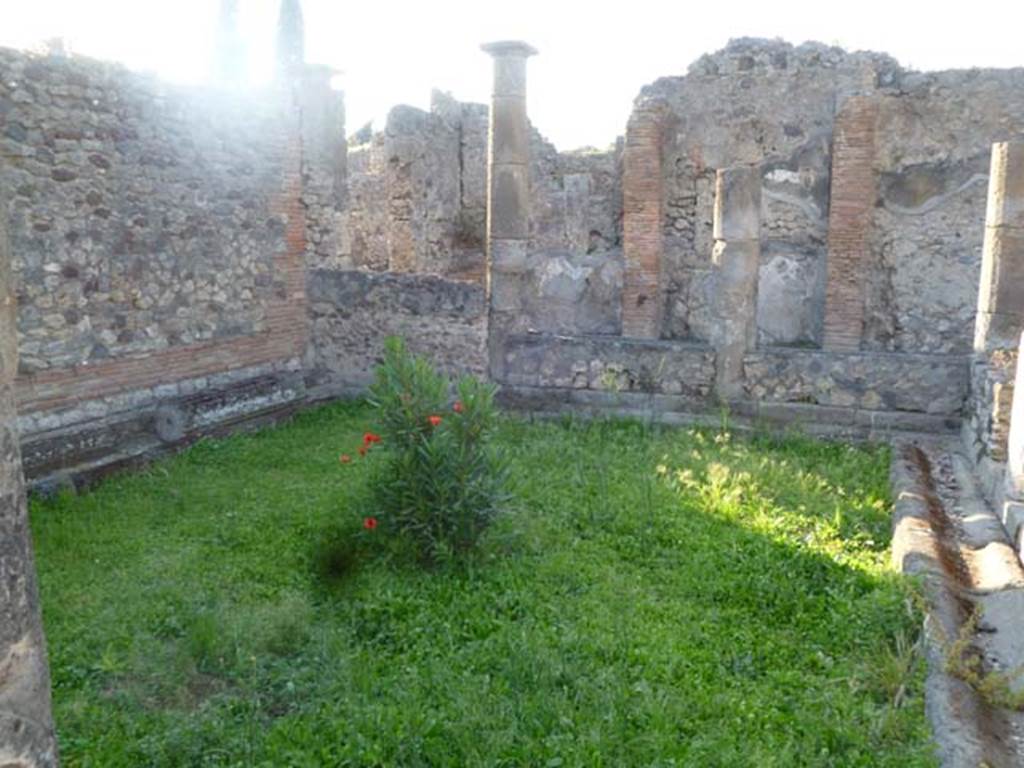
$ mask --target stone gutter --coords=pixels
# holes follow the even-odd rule
[[[1024,573],[1001,524],[978,493],[965,460],[954,441],[934,441],[917,444],[907,442],[895,444],[890,477],[894,496],[892,561],[895,568],[922,580],[927,606],[923,637],[928,668],[925,692],[926,708],[942,765],[951,768],[986,766],[993,768],[1024,768],[1024,714],[991,705],[973,686],[946,671],[950,644],[960,638],[967,639],[966,653],[979,659],[984,673],[1008,673],[1024,664]],[[980,618],[972,632],[971,617],[980,611]]]

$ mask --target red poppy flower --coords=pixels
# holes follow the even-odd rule
[[[363,440],[363,444],[367,446],[377,443],[381,442],[381,437],[371,432],[366,432],[368,433],[364,433]]]
[[[367,453],[368,448],[364,445],[359,447],[358,451],[360,456],[361,456],[365,457]]]
[[[427,418],[432,427],[438,427],[442,421],[441,417],[437,415],[432,415]]]
[[[366,517],[363,521],[363,528],[368,531],[372,531],[376,529],[378,524],[378,520],[374,517]]]
[[[453,406],[454,412],[458,413],[462,413],[464,409],[463,405],[461,401],[456,401]]]
[[[341,454],[339,458],[340,463],[346,464],[351,462],[351,456],[348,454]]]

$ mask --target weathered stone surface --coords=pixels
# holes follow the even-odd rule
[[[1007,443],[1007,463],[1003,507],[1003,521],[1013,541],[1018,547],[1018,551],[1024,556],[1019,547],[1019,530],[1024,521],[1024,331],[1022,331],[1017,360],[1017,368],[1013,391],[1013,399]]]
[[[966,353],[972,349],[986,211],[986,185],[993,142],[1003,140],[1024,122],[1024,69],[902,73],[899,90],[887,91],[880,101],[876,137],[876,164],[880,172],[880,204],[873,209],[871,249],[879,258],[869,277],[864,348],[907,352]],[[943,279],[921,279],[926,275],[943,275]]]
[[[820,273],[824,271],[832,136],[836,105],[868,79],[889,82],[898,66],[891,58],[875,54],[855,54],[813,43],[796,47],[776,41],[742,39],[731,41],[726,48],[697,60],[684,77],[665,78],[645,88],[641,99],[662,98],[669,107],[671,128],[664,141],[665,216],[663,221],[665,284],[676,293],[667,297],[665,324],[669,336],[707,339],[711,328],[706,316],[680,297],[706,267],[711,252],[714,170],[739,165],[761,165],[763,174],[761,237],[763,254],[798,254],[803,262],[800,275],[817,288]],[[785,344],[820,340],[821,314],[797,299],[801,291],[776,295],[790,300],[783,311],[801,314],[801,336],[777,339]],[[774,339],[780,329],[765,330],[765,337]]]
[[[5,214],[0,207],[0,765],[22,768],[46,768],[57,765],[57,747],[50,708],[50,681],[40,611],[31,538],[29,528],[15,411],[14,381],[17,370],[17,332]]]
[[[998,222],[1016,219],[1016,205],[1024,205],[1024,144],[1003,143],[993,145],[985,232],[975,328],[971,394],[967,407],[963,434],[966,447],[984,478],[984,484],[990,503],[1001,504],[1004,484],[1013,482],[1004,478],[1009,451],[1009,439],[1020,338],[1024,323],[1024,231]]]
[[[173,87],[109,64],[82,59],[41,58],[0,48],[0,104],[6,105],[3,124],[23,126],[24,132],[2,137],[2,153],[18,160],[3,164],[0,188],[13,191],[7,202],[19,311],[21,372],[35,372],[266,331],[269,323],[268,303],[282,287],[272,265],[275,253],[285,248],[287,214],[276,205],[287,160],[285,141],[291,122],[283,97],[270,92],[254,96],[216,90]],[[55,162],[63,171],[56,177],[50,172]]]
[[[347,144],[345,140],[345,113],[342,93],[332,89],[329,83],[335,72],[329,68],[306,66],[300,90],[303,174],[302,200],[305,210],[307,262],[311,268],[339,266],[350,251],[347,210],[348,204],[347,181]]]
[[[1024,231],[1005,227],[986,227],[978,304],[978,313],[992,317],[985,325],[980,325],[976,341],[976,349],[984,350],[1014,345],[1020,328],[1024,326],[1024,237]]]
[[[831,406],[852,407],[865,410],[887,410],[958,416],[967,391],[969,365],[959,357],[868,353],[834,353],[821,351],[779,348],[747,354],[744,362],[746,395],[759,401],[805,402]]]
[[[714,330],[710,340],[718,353],[717,394],[721,399],[731,399],[739,395],[742,387],[744,355],[755,348],[757,336],[756,319],[758,269],[760,256],[760,242],[755,240],[717,241],[712,256],[715,272]]]
[[[508,384],[515,386],[569,388],[610,392],[639,392],[649,394],[685,395],[697,399],[705,398],[710,394],[714,378],[715,352],[706,345],[605,337],[568,337],[545,334],[529,334],[510,337],[505,345],[505,367]]]
[[[713,234],[714,239],[727,241],[746,240],[759,240],[762,208],[762,188],[760,168],[755,166],[720,169],[716,175]]]
[[[616,310],[620,307],[623,282],[623,259],[620,251],[606,251],[594,254],[581,254],[577,252],[544,252],[531,256],[528,263],[527,282],[523,289],[522,311],[530,329],[545,332],[572,334],[605,334],[618,335],[621,331],[621,315]]]
[[[508,41],[484,45],[483,49],[493,56],[493,86],[488,142],[486,235],[488,256],[487,286],[490,303],[488,348],[489,374],[500,382],[506,375],[503,350],[508,334],[521,330],[528,321],[524,313],[528,284],[520,257],[529,246],[530,232],[530,130],[526,108],[526,58],[536,52],[524,43]]]
[[[992,148],[990,179],[999,181],[999,183],[990,183],[985,222],[987,227],[1011,227],[1024,231],[1024,141],[996,142]]]
[[[518,96],[501,96],[495,95],[492,100],[490,119],[494,125],[502,125],[503,129],[495,132],[494,139],[491,150],[493,163],[500,165],[505,164],[522,164],[529,156],[530,131],[526,113],[526,104],[524,99]]]
[[[759,335],[759,343],[769,345],[812,345],[818,340],[823,306],[823,290],[824,274],[821,268],[823,262],[812,252],[797,250],[780,251],[770,244],[768,252],[762,247],[760,268],[757,286],[757,324]]]
[[[713,306],[714,330],[710,339],[717,352],[716,395],[723,400],[737,399],[742,390],[744,355],[756,347],[757,339],[756,312],[760,254],[761,176],[759,168],[745,167],[718,171],[716,178],[716,198],[714,210],[714,230],[715,242],[712,257],[715,279],[715,298]]]
[[[381,357],[385,338],[392,335],[403,336],[412,352],[427,356],[432,362],[448,372],[484,375],[487,369],[486,316],[487,312],[483,286],[477,283],[449,281],[439,277],[369,273],[357,271],[316,270],[310,274],[309,296],[312,325],[310,387],[324,387],[330,391],[364,386],[372,380],[373,372]]]
[[[526,60],[537,53],[536,49],[522,41],[499,41],[481,45],[481,49],[493,57],[494,63],[493,87],[492,96],[514,96],[525,98],[526,92]]]
[[[295,359],[179,380],[151,387],[129,390],[111,396],[82,399],[73,406],[19,415],[24,469],[33,487],[50,487],[66,478],[88,482],[111,471],[180,447],[200,437],[271,422],[293,411],[307,397],[299,361]]]
[[[721,169],[715,178],[715,247],[711,255],[715,274],[714,330],[712,342],[718,355],[718,367],[715,378],[716,393],[723,400],[735,399],[741,393],[743,376],[743,355],[757,347],[758,274],[761,260],[761,169],[752,167]]]
[[[518,239],[527,240],[529,233],[529,169],[525,163],[496,165],[492,169],[491,192],[491,206],[489,215],[490,237],[500,239]]]

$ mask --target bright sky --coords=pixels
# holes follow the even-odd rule
[[[605,4],[590,0],[303,0],[307,37],[307,60],[343,70],[337,84],[346,92],[348,133],[372,119],[379,129],[390,106],[402,103],[428,108],[431,87],[451,91],[458,99],[485,102],[489,95],[490,65],[478,44],[495,39],[522,38],[541,51],[530,63],[528,106],[532,122],[562,150],[585,145],[608,146],[624,129],[631,105],[641,86],[663,75],[684,74],[691,61],[739,36],[780,37],[795,43],[811,39],[855,49],[880,50],[917,69],[1024,66],[1023,9],[1020,0],[981,0],[919,3],[906,0],[721,0],[717,2],[630,0]],[[31,48],[45,38],[66,37],[78,53],[120,61],[176,81],[201,82],[209,69],[220,0],[0,0],[0,45]],[[271,65],[278,0],[239,0],[243,33],[247,41],[253,79],[266,78]]]

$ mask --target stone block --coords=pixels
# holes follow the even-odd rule
[[[761,211],[761,173],[759,167],[750,166],[718,170],[716,177],[713,236],[717,240],[759,240]]]
[[[489,234],[491,238],[510,239],[527,239],[529,232],[528,220],[529,210],[529,171],[526,165],[494,165],[491,169],[490,226]]]
[[[1024,230],[1024,141],[993,143],[992,150],[986,218],[986,225],[992,227],[1013,227]]]

